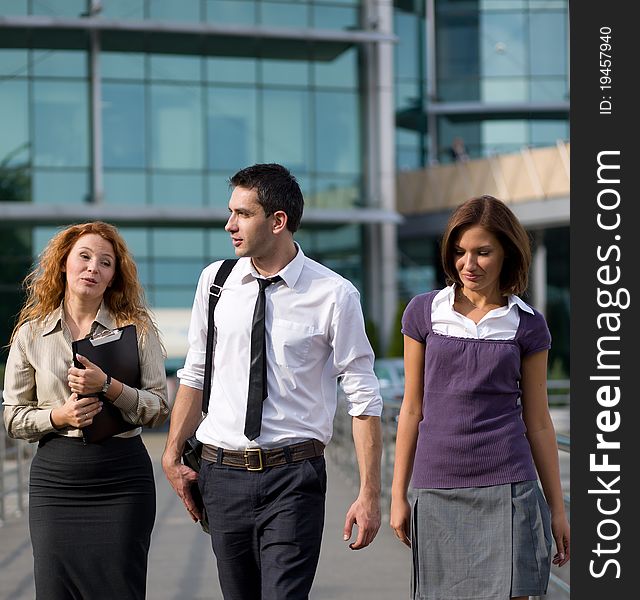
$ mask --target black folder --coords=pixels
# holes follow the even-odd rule
[[[107,374],[121,382],[135,388],[140,388],[140,369],[136,329],[135,325],[131,324],[114,330],[106,330],[93,337],[85,338],[71,342],[74,356],[74,365],[78,368],[85,368],[82,364],[77,361],[76,354],[80,354],[98,366]],[[97,396],[103,400],[102,410],[93,419],[92,424],[82,429],[84,442],[90,443],[100,442],[114,435],[134,429],[139,426],[125,421],[120,410],[108,400],[99,393]]]

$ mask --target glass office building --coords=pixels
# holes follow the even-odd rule
[[[379,137],[393,138],[393,121],[390,69],[381,69],[383,55],[392,56],[391,8],[387,8],[387,31],[369,24],[377,3],[354,0],[283,1],[211,0],[106,0],[97,3],[80,0],[4,0],[0,5],[0,210],[4,240],[2,255],[4,324],[16,311],[21,275],[60,224],[99,218],[118,224],[134,253],[149,300],[162,322],[164,313],[185,320],[200,270],[211,261],[234,255],[224,226],[228,213],[228,178],[240,168],[258,162],[280,162],[299,178],[306,202],[302,229],[297,237],[306,253],[351,279],[361,291],[370,322],[379,322],[386,301],[372,289],[393,289],[393,269],[379,269],[381,248],[393,246],[394,224],[400,220],[394,209],[393,163],[377,150]]]
[[[307,254],[350,278],[361,291],[366,314],[384,344],[395,321],[397,259],[395,184],[396,169],[416,169],[446,158],[451,139],[462,136],[472,157],[517,149],[525,145],[548,145],[568,136],[568,6],[559,0],[104,0],[1,0],[0,11],[0,339],[4,345],[20,300],[20,282],[32,261],[59,225],[100,218],[118,224],[133,250],[149,300],[161,319],[184,323],[200,269],[210,262],[233,254],[224,226],[227,217],[228,177],[242,167],[258,162],[279,162],[291,169],[301,183],[306,202],[302,229],[297,237]]]
[[[568,4],[566,0],[395,0],[394,31],[399,38],[395,63],[396,143],[399,169],[413,169],[436,162],[450,161],[449,147],[456,137],[461,137],[471,158],[516,151],[523,147],[553,146],[558,139],[567,139],[569,135],[569,33]]]
[[[562,0],[395,0],[394,31],[398,37],[394,69],[395,91],[397,172],[451,163],[450,147],[455,138],[463,139],[469,159],[486,159],[500,155],[556,145],[569,140],[569,26],[568,1]],[[556,211],[545,215],[546,204],[532,202],[529,217],[521,218],[533,237],[537,272],[529,279],[545,290],[538,290],[526,298],[546,313],[554,341],[550,356],[551,372],[568,378],[569,365],[569,195],[556,201]],[[444,276],[439,267],[439,238],[449,213],[435,211],[417,218],[414,214],[399,230],[399,285],[400,309],[411,295],[444,284]],[[470,178],[465,193],[457,202],[485,192],[474,185]],[[453,172],[456,177],[465,176],[465,170]],[[505,174],[513,180],[520,174]]]

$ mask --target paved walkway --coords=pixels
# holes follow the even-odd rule
[[[329,479],[325,531],[319,567],[310,600],[401,600],[409,597],[410,567],[410,551],[396,540],[385,522],[372,546],[362,551],[351,551],[342,540],[342,529],[346,510],[355,497],[351,486],[336,469],[328,464]],[[159,462],[165,439],[164,433],[148,433],[143,437],[154,462],[157,490],[157,515],[150,552],[148,578],[148,600],[222,600],[216,570],[208,536],[192,523],[164,477]],[[0,529],[0,600],[33,600],[32,556],[26,517],[9,519]]]

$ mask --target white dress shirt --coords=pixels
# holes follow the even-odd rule
[[[431,311],[432,331],[439,334],[466,338],[504,340],[514,339],[519,325],[520,316],[516,306],[533,315],[533,310],[525,302],[515,295],[509,295],[506,305],[489,311],[477,324],[472,320],[454,310],[455,290],[455,285],[451,285],[438,292],[433,300]]]
[[[251,323],[259,286],[255,280],[259,275],[248,257],[240,258],[224,285],[215,312],[216,336],[209,412],[197,431],[197,438],[204,443],[235,450],[243,449],[249,446],[276,447],[314,438],[326,444],[331,439],[337,402],[337,379],[341,377],[341,385],[347,399],[349,414],[380,416],[382,401],[373,368],[374,355],[366,335],[358,291],[349,281],[320,264],[306,257],[298,245],[298,252],[294,259],[278,273],[283,280],[266,288],[265,328],[266,333],[268,396],[264,403],[260,436],[250,443],[244,434],[249,372]],[[203,269],[196,291],[189,330],[189,348],[184,367],[178,371],[180,383],[196,389],[203,389],[209,289],[221,262],[216,262]]]

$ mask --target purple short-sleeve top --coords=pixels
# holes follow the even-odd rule
[[[551,337],[544,317],[536,310],[532,314],[517,308],[521,320],[513,340],[498,340],[455,337],[433,333],[431,325],[431,306],[437,290],[413,298],[405,310],[402,321],[402,333],[425,345],[423,416],[419,429],[412,481],[414,488],[451,488],[487,486],[537,479],[522,414],[520,386],[522,358],[529,354],[550,348]]]

